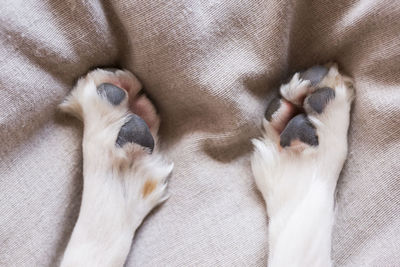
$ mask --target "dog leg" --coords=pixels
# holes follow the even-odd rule
[[[167,198],[166,189],[167,183],[166,179],[172,170],[172,164],[166,163],[157,151],[156,143],[159,119],[152,104],[145,95],[137,95],[141,88],[139,81],[129,71],[113,70],[102,70],[98,69],[89,73],[86,77],[80,79],[70,94],[60,106],[61,110],[72,114],[83,121],[84,125],[83,150],[83,177],[84,181],[82,201],[79,216],[64,255],[61,266],[123,266],[131,246],[132,239],[136,230],[146,215],[156,206]]]
[[[339,175],[347,154],[347,134],[349,123],[350,108],[353,97],[353,91],[351,79],[339,73],[335,64],[329,64],[325,66],[316,66],[302,73],[296,73],[290,82],[281,86],[281,93],[283,99],[274,100],[265,114],[267,119],[263,121],[265,133],[261,139],[253,140],[255,150],[251,160],[253,173],[258,187],[261,192],[266,203],[269,220],[269,266],[285,267],[305,266],[331,266],[331,234],[334,217],[334,193]]]

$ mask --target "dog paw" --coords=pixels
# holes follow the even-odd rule
[[[347,132],[349,118],[350,106],[354,96],[354,92],[351,79],[339,73],[336,65],[329,64],[328,66],[315,66],[303,72],[296,73],[288,83],[281,86],[280,91],[282,97],[275,98],[270,103],[265,114],[265,121],[267,137],[275,140],[279,139],[280,150],[286,148],[291,149],[295,148],[299,145],[304,148],[313,147],[317,149],[320,148],[320,143],[324,144],[329,142],[336,137],[343,137]],[[302,86],[307,83],[306,87]]]
[[[296,190],[301,192],[310,181],[317,179],[325,179],[335,184],[347,154],[347,132],[349,124],[350,107],[354,96],[354,92],[351,79],[341,74],[335,64],[328,64],[324,66],[315,66],[305,71],[294,74],[288,83],[281,85],[280,90],[281,97],[272,100],[267,108],[263,122],[264,134],[262,138],[253,140],[255,149],[252,160],[252,168],[258,187],[266,199],[273,194],[278,195],[284,199],[296,194]]]
[[[71,114],[82,120],[84,124],[83,151],[84,161],[84,172],[85,179],[96,179],[85,173],[98,174],[99,183],[103,183],[102,178],[117,188],[115,194],[125,195],[126,205],[141,205],[140,209],[148,211],[167,198],[166,188],[168,175],[172,170],[172,164],[166,163],[157,151],[157,134],[160,121],[155,108],[145,94],[141,93],[141,84],[133,74],[125,70],[107,70],[98,69],[89,73],[78,81],[77,84],[59,107],[63,111]]]

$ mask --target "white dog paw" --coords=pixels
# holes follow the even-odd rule
[[[274,200],[267,201],[272,198],[282,201],[290,199],[294,200],[306,191],[308,186],[312,181],[325,179],[331,186],[335,184],[347,154],[347,132],[349,124],[350,107],[354,96],[354,92],[351,79],[339,73],[337,66],[333,64],[328,64],[324,66],[315,66],[303,72],[296,73],[288,83],[281,86],[280,91],[282,97],[272,100],[265,114],[264,127],[265,132],[263,138],[253,141],[255,148],[252,160],[252,169],[258,186],[269,206],[273,205]]]
[[[133,205],[145,213],[167,198],[166,188],[168,175],[172,170],[172,164],[167,164],[157,152],[157,134],[160,121],[155,108],[148,98],[141,91],[141,84],[133,74],[125,70],[107,70],[98,69],[89,73],[84,77],[80,79],[64,102],[60,104],[60,109],[75,116],[83,121],[84,125],[83,151],[84,159],[84,173],[85,179],[100,180],[96,182],[113,184],[107,194],[119,194],[124,195],[124,205]],[[97,173],[98,178],[92,176]],[[116,190],[110,193],[113,187]]]

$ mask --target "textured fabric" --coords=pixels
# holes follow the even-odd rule
[[[258,136],[266,105],[281,81],[294,71],[331,60],[337,61],[346,73],[354,77],[357,93],[353,109],[349,138],[349,157],[339,181],[337,199],[337,218],[334,229],[333,257],[336,266],[400,266],[400,163],[400,2],[387,0],[289,1],[258,0],[202,1],[124,0],[106,1],[60,0],[38,1],[4,0],[0,9],[0,225],[0,266],[54,266],[58,264],[66,245],[78,214],[82,187],[81,124],[56,112],[56,107],[72,87],[77,78],[95,66],[117,66],[129,69],[143,82],[147,93],[155,103],[163,120],[160,132],[162,150],[175,165],[169,188],[171,198],[149,216],[137,232],[126,266],[265,266],[267,261],[267,222],[264,204],[251,175],[249,157],[251,150],[250,138]]]

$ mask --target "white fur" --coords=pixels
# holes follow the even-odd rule
[[[301,102],[298,101],[299,97],[297,96],[302,95],[306,95],[309,91],[311,83],[309,80],[302,80],[300,77],[300,73],[295,73],[294,75],[289,82],[289,83],[281,85],[280,90],[282,96],[286,99],[297,105],[301,105]]]
[[[83,167],[84,187],[80,213],[60,266],[123,266],[136,230],[146,215],[157,205],[166,199],[166,178],[172,170],[172,164],[167,164],[155,149],[152,155],[145,149],[135,144],[127,144],[120,148],[115,145],[116,138],[129,113],[127,98],[118,106],[114,106],[97,94],[96,88],[100,83],[107,82],[117,84],[134,95],[140,90],[140,84],[134,76],[125,70],[114,73],[102,70],[96,70],[80,80],[60,108],[80,118],[84,123],[83,153],[84,163]],[[305,110],[310,112],[309,118],[317,130],[320,145],[312,147],[302,144],[296,147],[283,148],[279,147],[279,136],[276,130],[268,121],[264,120],[264,136],[258,140],[253,140],[255,150],[251,161],[256,183],[266,202],[269,221],[269,266],[275,267],[316,266],[331,266],[331,230],[334,218],[334,193],[337,180],[347,154],[347,131],[349,123],[350,106],[353,96],[351,80],[339,74],[336,66],[332,66],[320,85],[335,88],[336,96],[327,106],[322,114],[312,113],[309,107],[305,105]],[[291,81],[281,87],[281,94],[290,102],[300,104],[298,99],[311,92],[310,82],[301,80],[296,73]],[[155,117],[154,124],[150,129],[156,140],[159,120]],[[148,193],[144,193],[147,182],[153,182],[154,186]]]
[[[123,266],[129,251],[135,231],[147,214],[157,205],[167,199],[166,188],[167,184],[166,179],[173,168],[172,164],[167,164],[156,150],[152,153],[135,144],[125,144],[122,148],[115,145],[116,138],[121,127],[126,121],[129,112],[127,98],[118,106],[114,106],[97,94],[96,87],[103,82],[117,83],[130,91],[134,96],[140,89],[140,84],[134,76],[126,71],[118,71],[114,73],[102,70],[96,70],[78,81],[77,85],[60,107],[63,111],[68,112],[83,120],[84,124],[83,151],[83,177],[84,181],[82,201],[80,213],[60,266]],[[145,183],[150,183],[153,187],[145,192]],[[159,124],[150,129],[155,135]]]
[[[294,267],[331,266],[331,231],[334,219],[334,192],[338,178],[347,154],[347,132],[349,124],[350,105],[353,98],[353,91],[350,79],[339,74],[336,66],[332,66],[324,79],[320,82],[320,86],[328,86],[335,89],[336,97],[326,107],[322,114],[312,113],[309,118],[316,128],[320,144],[316,147],[304,146],[283,148],[279,146],[279,135],[267,120],[263,122],[265,132],[261,139],[253,141],[255,149],[251,161],[256,183],[266,202],[269,221],[269,267]],[[296,73],[291,82],[281,87],[281,94],[290,98],[298,94],[297,88],[303,88],[304,83]],[[306,110],[310,111],[310,107],[305,106]]]

